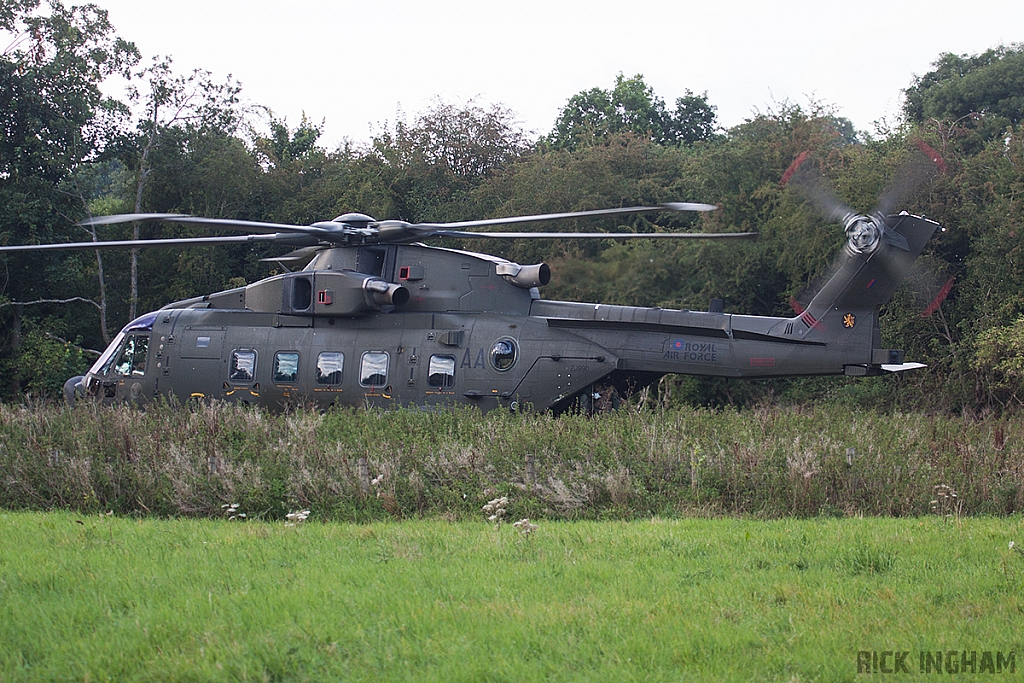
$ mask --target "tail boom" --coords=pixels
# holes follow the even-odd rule
[[[741,378],[844,374],[858,377],[920,366],[904,363],[902,351],[882,348],[878,320],[880,307],[886,304],[939,224],[907,213],[885,217],[882,237],[876,249],[866,254],[845,246],[838,269],[801,314],[788,318],[540,300],[534,300],[530,315],[546,318],[548,327],[561,329],[588,340],[616,359],[616,373],[655,376],[668,373]]]

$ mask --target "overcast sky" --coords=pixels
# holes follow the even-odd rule
[[[481,104],[500,103],[513,110],[526,130],[546,134],[569,97],[590,87],[612,88],[616,74],[641,75],[670,106],[688,89],[707,94],[726,128],[787,101],[806,106],[811,100],[833,106],[860,130],[874,131],[874,121],[897,118],[903,90],[943,52],[976,53],[997,45],[1024,42],[1024,0],[777,0],[768,3],[751,0],[567,0],[441,0],[92,0],[107,10],[121,37],[134,41],[144,56],[171,55],[180,74],[202,67],[221,81],[229,74],[241,82],[246,100],[268,107],[294,127],[304,113],[316,122],[325,121],[322,143],[331,148],[345,138],[361,143],[403,111],[407,119],[429,108],[434,97],[459,105],[473,99]]]

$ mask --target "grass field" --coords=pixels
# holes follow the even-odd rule
[[[858,673],[858,652],[902,652],[913,678],[924,653],[953,653],[957,669],[973,650],[979,670],[988,651],[1003,671],[984,679],[1017,680],[1024,664],[1024,557],[1008,543],[1024,543],[1024,521],[1020,517],[951,519],[942,517],[753,520],[741,518],[622,521],[541,521],[535,533],[525,537],[509,524],[423,520],[362,525],[317,522],[313,519],[293,527],[281,522],[143,519],[70,513],[1,512],[0,520],[0,681],[379,681],[654,681],[711,680],[849,681],[871,677]],[[974,679],[970,672],[940,680]]]

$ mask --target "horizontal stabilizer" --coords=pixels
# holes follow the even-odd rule
[[[896,364],[882,364],[881,366],[882,370],[893,373],[927,367],[927,365],[919,362],[906,362],[908,363]]]

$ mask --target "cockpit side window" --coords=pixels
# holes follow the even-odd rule
[[[110,369],[122,348],[125,334],[121,331],[104,351],[100,357],[89,370],[90,374],[101,375],[107,375]]]
[[[124,376],[140,377],[145,375],[148,352],[149,335],[133,334],[128,335],[120,352],[116,357],[117,359],[113,365],[113,374]]]

